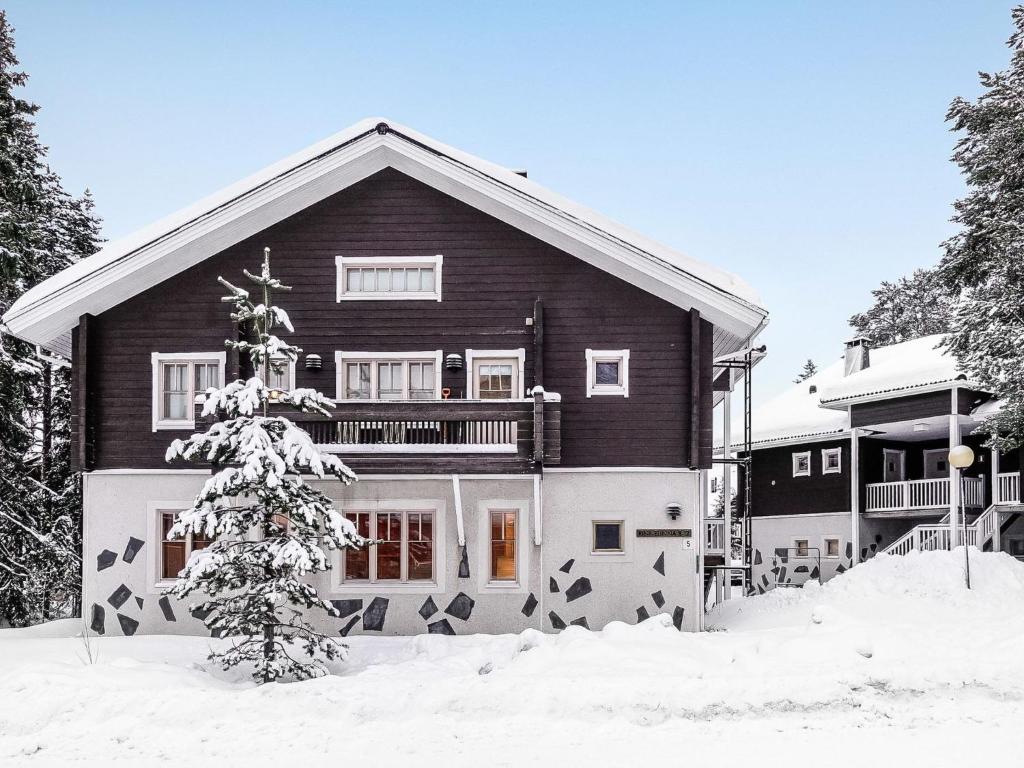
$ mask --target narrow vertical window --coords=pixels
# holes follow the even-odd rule
[[[490,538],[491,570],[490,575],[492,581],[516,581],[518,575],[517,570],[517,513],[513,511],[491,511],[490,516]]]
[[[377,513],[377,523],[376,538],[380,541],[375,545],[377,570],[376,576],[377,580],[401,580],[402,514],[398,512]]]
[[[370,559],[370,546],[358,548],[347,548],[344,553],[344,579],[352,581],[368,581],[370,577],[369,563]],[[345,515],[355,526],[357,534],[365,538],[372,538],[370,534],[370,515],[366,512],[352,512]]]
[[[407,577],[409,581],[432,580],[434,576],[433,569],[433,513],[411,512],[408,516]]]
[[[161,545],[162,563],[160,573],[162,579],[176,579],[180,571],[184,569],[186,561],[186,542],[185,538],[168,539],[176,517],[177,512],[162,512],[161,516],[162,530],[162,541]]]

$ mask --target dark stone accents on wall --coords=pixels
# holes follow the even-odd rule
[[[846,556],[848,559],[852,558],[853,553],[852,542],[847,542],[845,550],[846,552]]]
[[[437,613],[438,607],[429,595],[418,611],[419,615],[425,620],[429,619],[432,616]]]
[[[641,606],[636,609],[637,615],[637,623],[647,620],[649,618],[649,614],[645,606]]]
[[[139,622],[127,616],[117,612],[117,618],[123,633],[126,636],[130,636],[134,635],[138,628]]]
[[[462,548],[462,553],[458,570],[458,578],[470,578],[470,569],[468,559],[467,549],[464,545]]]
[[[673,623],[677,630],[682,631],[682,626],[685,610],[682,606],[676,606],[673,612]]]
[[[841,574],[841,573],[845,572],[846,568],[841,564],[837,566],[836,571],[837,574]]]
[[[189,609],[190,614],[195,618],[201,621],[205,621],[206,618],[212,613],[212,609],[206,609],[198,607]]]
[[[767,574],[762,574],[761,578],[763,585],[763,586],[767,588],[769,584],[769,580]]]
[[[363,599],[347,599],[343,600],[331,600],[330,602],[336,610],[338,618],[344,618],[353,614],[362,609],[363,603]]]
[[[656,571],[663,576],[665,575],[665,556],[663,551],[659,556],[655,562],[653,566]]]
[[[793,569],[793,574],[800,573],[809,573],[809,568],[805,565],[799,565]]]
[[[531,617],[538,604],[538,601],[532,591],[529,595],[522,608],[522,613],[527,617]]]
[[[549,620],[553,628],[557,630],[561,630],[567,628],[565,623],[554,611],[550,611],[548,615]]]
[[[566,590],[565,594],[567,602],[571,602],[590,593],[592,589],[591,583],[589,579],[585,577],[580,577]]]
[[[144,541],[133,537],[130,537],[123,554],[122,559],[127,563],[132,563],[138,553],[144,545]]]
[[[454,635],[456,634],[450,623],[447,619],[442,619],[436,622],[430,623],[427,626],[427,631],[431,634]]]
[[[474,600],[464,593],[461,592],[456,595],[445,609],[445,613],[463,621],[468,621],[470,617],[475,604]]]
[[[170,603],[168,596],[162,596],[158,602],[166,621],[176,622],[176,618]]]
[[[571,625],[579,626],[589,630],[590,629],[587,620],[585,616],[575,619],[570,622]]]
[[[343,637],[347,636],[352,629],[360,619],[361,616],[355,615],[339,630],[339,634]]]
[[[559,570],[564,573],[569,574],[574,564],[574,559],[571,558],[565,563],[561,566]]]
[[[549,577],[549,592],[554,593],[559,593],[560,589],[558,584],[554,577]]]
[[[756,565],[761,565],[763,561],[761,553],[759,549],[755,549],[753,564]]]
[[[810,573],[810,579],[818,580],[820,577],[819,569],[816,565]]]
[[[364,631],[382,631],[383,629],[389,602],[388,598],[375,597],[370,604],[364,613],[362,618]]]
[[[665,600],[661,591],[660,590],[651,594],[652,599],[657,607],[660,608],[664,606]]]
[[[115,552],[104,549],[97,557],[97,571],[101,571],[112,566],[116,562],[117,556]]]
[[[108,603],[112,605],[115,609],[119,609],[128,599],[132,595],[132,591],[123,583],[108,597]]]
[[[101,635],[105,633],[105,610],[102,605],[93,603],[91,610],[91,616],[90,629],[94,632]]]
[[[140,609],[142,609],[144,604],[144,600],[142,597],[136,596],[135,599],[137,604]]]

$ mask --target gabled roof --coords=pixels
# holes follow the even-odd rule
[[[17,336],[67,355],[70,331],[83,314],[98,314],[238,242],[389,166],[502,220],[678,306],[697,309],[716,326],[716,354],[728,353],[741,346],[767,323],[767,316],[756,293],[738,277],[672,250],[556,194],[510,170],[454,149],[399,124],[371,117],[104,248],[23,294],[2,319]]]
[[[752,415],[752,444],[762,448],[777,443],[802,440],[812,441],[845,434],[849,428],[847,407],[850,403],[904,396],[957,385],[968,385],[951,355],[938,346],[943,337],[939,334],[870,350],[870,364],[867,369],[845,376],[845,364],[842,358],[803,382],[796,384],[757,408]],[[732,434],[734,447],[742,443],[742,424]]]

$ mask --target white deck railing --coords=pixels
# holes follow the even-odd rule
[[[913,550],[924,551],[950,549],[951,533],[948,523],[936,525],[917,525],[883,551],[887,554],[896,555],[904,555]],[[993,537],[996,518],[995,507],[991,506],[970,525],[966,529],[958,528],[955,539],[958,546],[965,540],[967,545],[982,548]]]
[[[715,519],[705,519],[705,554],[718,555],[725,555],[725,532],[724,519]]]
[[[865,512],[896,511],[915,509],[939,509],[950,506],[950,478],[931,479],[868,484],[866,488],[866,501]],[[963,478],[964,506],[976,508],[984,506],[984,478]]]
[[[1011,473],[1000,473],[995,477],[997,478],[995,503],[1000,504],[1018,504],[1021,502],[1020,493],[1020,472],[1013,472]]]

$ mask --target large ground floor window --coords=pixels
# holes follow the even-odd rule
[[[427,583],[435,580],[435,512],[431,510],[370,510],[366,511],[346,511],[345,516],[354,523],[359,535],[377,541],[364,548],[343,550],[343,583]]]

